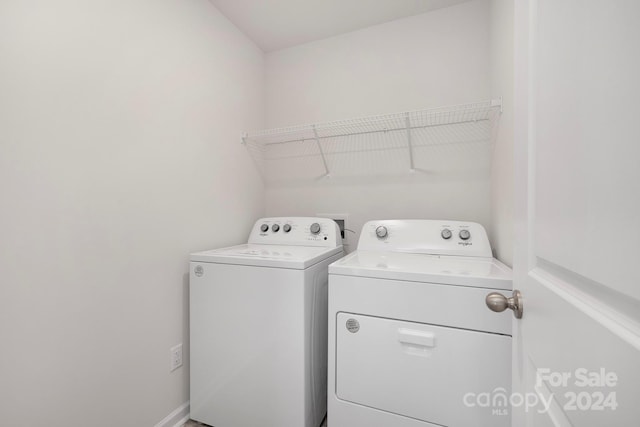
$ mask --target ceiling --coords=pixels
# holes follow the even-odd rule
[[[281,49],[329,37],[386,22],[465,2],[470,0],[261,0],[210,0],[219,10],[265,52]]]

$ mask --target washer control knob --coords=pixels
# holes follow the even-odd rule
[[[459,235],[460,239],[464,240],[468,240],[471,236],[469,231],[465,229],[459,232]]]
[[[267,232],[269,230],[269,226],[266,224],[262,224],[260,228],[261,231],[263,232]]]
[[[315,235],[316,235],[320,232],[321,228],[319,224],[317,223],[312,223],[310,227],[310,232]]]
[[[272,227],[272,231],[274,232],[278,232],[280,228],[281,227],[277,224],[274,224]]]
[[[450,229],[443,229],[441,233],[441,237],[444,239],[449,239],[452,237],[452,233]]]
[[[290,232],[292,227],[291,226],[290,224],[285,224],[283,227],[283,231],[286,233]]]
[[[388,231],[386,227],[384,226],[378,226],[376,229],[376,234],[378,238],[382,239],[388,236]]]

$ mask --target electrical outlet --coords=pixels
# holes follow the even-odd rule
[[[175,370],[183,365],[183,354],[182,343],[170,348],[170,372]]]

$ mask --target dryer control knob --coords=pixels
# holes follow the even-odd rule
[[[452,237],[452,233],[451,230],[447,229],[443,229],[441,233],[441,237],[444,239],[449,239]]]
[[[388,235],[388,231],[386,227],[384,226],[378,226],[376,229],[376,233],[377,237],[381,239],[387,237]]]
[[[283,231],[286,233],[290,232],[291,230],[291,225],[289,224],[285,224],[283,227]]]
[[[281,227],[277,224],[274,224],[272,227],[272,231],[274,232],[278,232],[280,228]]]
[[[266,224],[262,224],[260,230],[263,232],[267,232],[269,230],[269,226]]]
[[[467,230],[461,230],[459,233],[459,235],[460,239],[464,240],[468,240],[471,236],[469,231]]]
[[[321,229],[320,225],[317,223],[312,223],[310,227],[310,232],[315,235],[319,233]]]

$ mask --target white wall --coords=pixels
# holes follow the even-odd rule
[[[477,0],[448,8],[383,24],[335,37],[266,54],[266,115],[268,127],[274,127],[457,104],[490,99],[490,1]],[[358,232],[365,221],[372,219],[397,218],[442,218],[477,221],[490,228],[490,163],[488,155],[477,170],[451,173],[418,174],[379,178],[328,180],[296,185],[272,187],[266,191],[266,206],[268,215],[311,215],[324,212],[349,214],[348,227]],[[456,171],[456,159],[453,155],[448,161]],[[352,250],[357,241],[352,234],[350,241]]]
[[[492,97],[503,96],[503,112],[498,123],[495,136],[492,157],[491,192],[491,217],[490,238],[496,257],[510,266],[513,264],[514,212],[514,130],[513,126],[514,94],[514,0],[491,0],[491,89]]]
[[[62,0],[29,2],[3,1],[0,5],[0,349],[0,426],[152,426],[188,399],[188,365],[169,374],[169,347],[182,341],[188,349],[187,289],[189,252],[244,241],[252,222],[264,213],[263,187],[254,167],[238,140],[240,129],[263,127],[263,54],[205,0],[151,0],[91,2]]]

